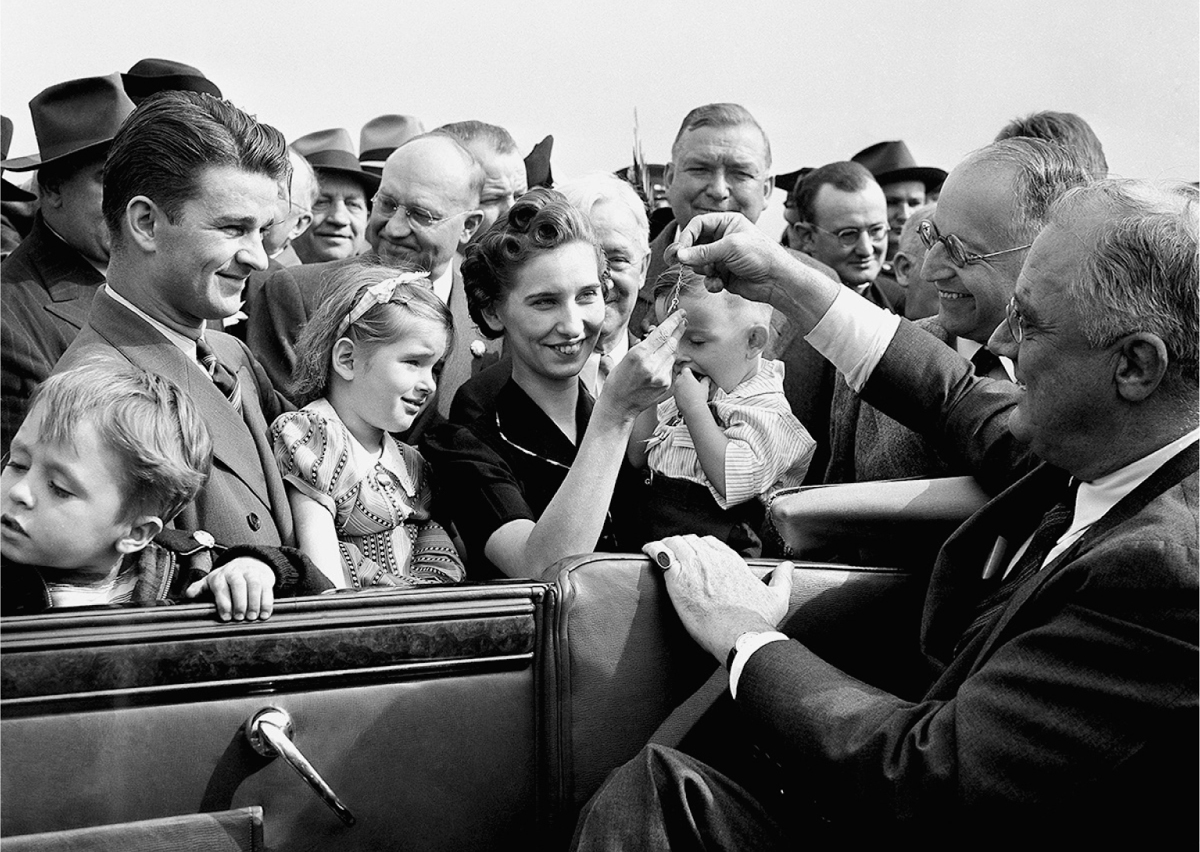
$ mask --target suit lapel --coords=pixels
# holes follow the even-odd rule
[[[89,323],[94,332],[134,364],[174,381],[197,406],[212,438],[214,449],[214,463],[219,463],[247,485],[269,510],[271,504],[260,460],[246,423],[197,363],[188,359],[184,353],[148,323],[101,292],[95,299]],[[236,362],[228,365],[231,370],[237,372],[247,393],[251,393],[256,386],[253,375],[245,363]],[[228,353],[222,348],[222,359]]]

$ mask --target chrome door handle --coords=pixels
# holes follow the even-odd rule
[[[344,824],[351,826],[356,823],[356,819],[292,741],[294,734],[294,727],[291,717],[285,710],[275,707],[265,707],[251,716],[245,725],[246,737],[252,748],[259,754],[266,757],[281,756],[311,787]]]

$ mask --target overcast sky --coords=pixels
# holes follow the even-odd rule
[[[555,135],[553,170],[558,180],[594,169],[613,170],[631,161],[633,110],[637,109],[648,160],[665,162],[677,126],[689,108],[713,101],[740,101],[756,115],[771,137],[777,172],[843,159],[879,140],[904,138],[921,164],[950,168],[966,153],[988,142],[1007,119],[1039,109],[1077,111],[1095,127],[1115,175],[1198,179],[1200,12],[1196,0],[1095,0],[1090,2],[935,0],[740,0],[725,4],[704,0],[520,0],[339,0],[205,0],[188,4],[175,0],[0,0],[0,103],[16,125],[11,157],[36,150],[26,102],[44,87],[63,80],[126,70],[141,57],[167,57],[199,67],[236,104],[280,128],[289,139],[319,129],[343,125],[356,139],[362,123],[379,113],[415,113],[429,126],[470,118],[502,124],[526,151],[547,134]]]

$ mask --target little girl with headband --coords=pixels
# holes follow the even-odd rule
[[[431,492],[424,459],[417,450],[397,440],[391,433],[406,431],[436,389],[433,369],[452,343],[452,319],[447,307],[432,293],[426,273],[353,262],[333,274],[319,306],[297,341],[297,365],[291,388],[292,398],[305,407],[280,416],[271,427],[276,459],[288,488],[300,548],[339,589],[458,582],[464,578],[464,566],[446,530],[430,516]]]

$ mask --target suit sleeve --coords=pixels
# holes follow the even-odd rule
[[[1008,429],[1008,420],[1022,393],[1014,383],[977,377],[970,365],[953,350],[904,319],[864,387],[862,397],[873,406],[929,440],[952,465],[970,471],[990,493],[998,493],[1033,468],[1036,461],[1027,444],[1017,440]]]
[[[1134,540],[1122,545],[1099,547],[1049,578],[1009,621],[986,654],[961,654],[920,702],[905,701],[854,678],[823,661],[798,641],[770,643],[748,659],[739,682],[738,702],[776,759],[795,769],[795,780],[820,779],[818,795],[826,812],[858,819],[941,820],[985,811],[1000,812],[1014,805],[1038,805],[1068,811],[1095,795],[1137,796],[1160,775],[1172,775],[1153,755],[1177,755],[1180,744],[1195,740],[1197,677],[1196,547],[1174,542]]]

